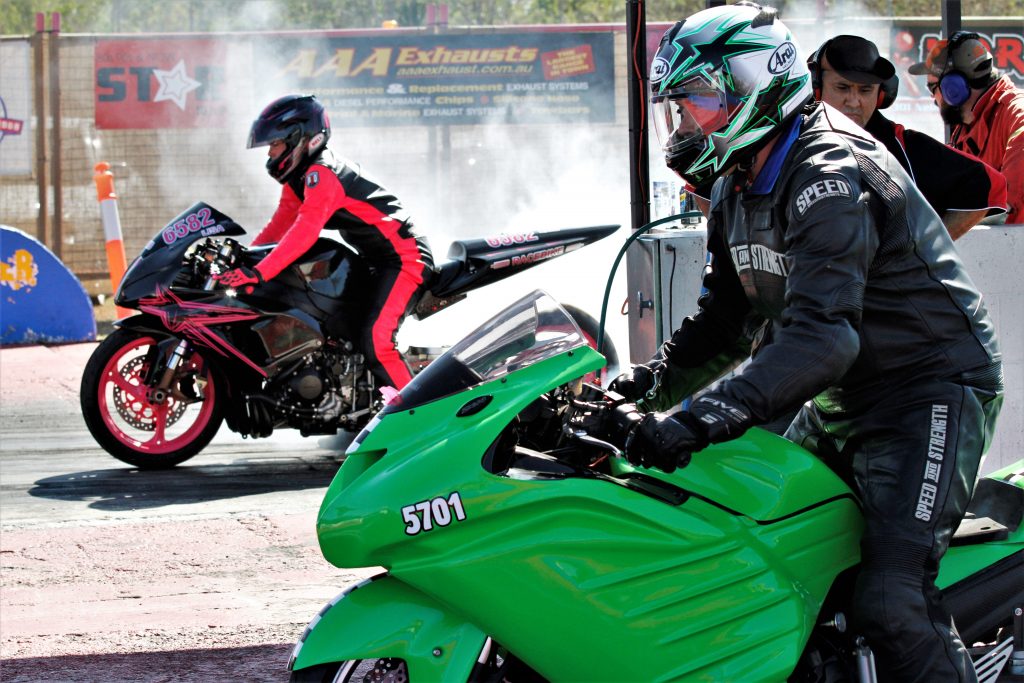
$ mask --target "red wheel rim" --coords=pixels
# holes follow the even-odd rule
[[[186,404],[173,396],[158,405],[151,402],[141,376],[142,365],[148,348],[157,342],[153,337],[141,337],[123,345],[106,363],[98,380],[97,394],[101,417],[108,430],[120,443],[138,452],[156,454],[167,454],[182,449],[194,441],[211,422],[216,398],[214,382],[207,376],[201,357],[195,353],[183,360],[181,367],[206,381],[202,401]],[[197,406],[198,410],[188,410]]]

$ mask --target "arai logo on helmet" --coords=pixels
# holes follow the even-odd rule
[[[658,57],[652,63],[650,75],[650,80],[652,84],[659,82],[668,74],[669,68],[669,63],[664,58]]]
[[[773,53],[768,62],[768,69],[770,73],[778,75],[788,71],[795,63],[797,58],[797,51],[793,43],[787,41],[779,46]]]

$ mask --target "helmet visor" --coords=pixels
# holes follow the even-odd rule
[[[276,141],[284,139],[287,136],[288,130],[282,130],[277,121],[270,121],[262,119],[258,119],[253,122],[251,127],[246,148],[250,149],[263,146],[267,146]]]
[[[729,111],[725,95],[721,90],[710,85],[702,80],[693,80],[682,86],[656,96],[653,105],[654,126],[660,143],[667,154],[672,154],[699,140],[705,138],[726,126],[729,119]]]

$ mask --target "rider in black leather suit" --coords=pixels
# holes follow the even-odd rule
[[[710,443],[725,442],[804,404],[785,436],[815,452],[848,480],[861,497],[866,522],[853,621],[875,652],[882,681],[976,681],[971,661],[939,599],[934,582],[940,560],[972,494],[982,454],[989,443],[1002,396],[1001,364],[993,327],[943,225],[896,160],[868,134],[826,104],[812,104],[802,59],[780,74],[792,39],[768,9],[736,5],[705,10],[668,30],[652,68],[653,102],[670,126],[664,137],[667,163],[695,187],[715,178],[708,228],[709,266],[697,315],[687,319],[651,361],[616,379],[611,386],[646,410],[669,410],[753,353],[752,361],[739,373],[696,398],[686,411],[646,413],[626,449],[638,463],[670,470]],[[756,32],[767,45],[760,77],[748,53],[741,64],[731,58],[725,37],[739,25],[745,37]],[[714,107],[707,106],[718,86],[723,110],[733,101],[766,102],[761,113],[739,106],[713,130]],[[749,130],[744,115],[771,126],[762,139],[741,149],[728,136]],[[715,79],[723,55],[732,79]],[[753,83],[749,92],[731,92],[736,83]]]

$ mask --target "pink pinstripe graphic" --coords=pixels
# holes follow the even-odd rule
[[[223,356],[233,355],[244,362],[265,378],[268,374],[249,359],[236,348],[210,330],[210,326],[258,319],[261,314],[232,307],[183,301],[169,290],[158,287],[156,295],[140,299],[140,310],[159,317],[169,331],[181,334],[194,343],[212,349]],[[172,305],[189,312],[182,316],[172,316],[167,307]]]

